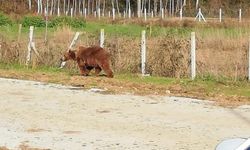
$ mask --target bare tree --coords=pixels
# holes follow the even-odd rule
[[[57,11],[57,15],[60,16],[60,0],[58,0]]]
[[[105,10],[106,0],[103,0],[103,17],[105,14]]]
[[[157,0],[154,0],[154,13],[156,16],[157,12]]]
[[[118,0],[116,0],[116,5],[118,14],[120,15],[119,6]]]
[[[65,15],[66,9],[66,0],[64,0],[63,3],[63,11]]]
[[[172,15],[174,15],[175,5],[175,0],[172,0]]]
[[[85,8],[85,0],[82,0],[82,11],[83,9],[82,14],[84,12]]]
[[[81,12],[81,2],[83,1],[79,0],[78,6],[78,10],[80,14]]]
[[[29,10],[31,10],[32,5],[31,0],[29,0]]]
[[[39,15],[40,11],[40,0],[37,0],[37,12]]]
[[[88,16],[90,13],[90,0],[88,0]]]
[[[148,13],[152,12],[151,11],[151,2],[152,1],[148,0]]]
[[[199,4],[199,0],[196,0],[196,9],[198,9]]]
[[[67,13],[69,13],[69,10],[70,10],[70,0],[68,0],[68,4],[67,4]],[[68,15],[68,14],[67,15]]]
[[[94,0],[90,1],[92,2],[92,15],[94,12],[94,4],[95,6]]]
[[[139,0],[137,0],[137,16],[140,17],[141,17],[141,1]]]
[[[74,7],[75,5],[74,9],[74,13],[76,16],[77,8],[77,0],[74,0],[74,5],[75,3]]]
[[[49,0],[46,0],[46,12],[48,16],[49,11],[49,7],[48,9],[49,4]]]

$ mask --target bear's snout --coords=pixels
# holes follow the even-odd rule
[[[64,56],[60,58],[60,61],[66,61],[66,60],[65,56]]]

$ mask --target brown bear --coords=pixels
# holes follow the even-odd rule
[[[79,46],[77,50],[68,50],[61,59],[61,61],[73,60],[76,61],[80,70],[80,74],[86,76],[88,76],[89,72],[93,69],[95,69],[95,75],[99,75],[99,74],[103,69],[107,76],[108,77],[112,78],[113,77],[113,73],[110,66],[110,54],[104,49],[98,46],[94,46],[90,47]]]

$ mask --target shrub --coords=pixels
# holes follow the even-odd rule
[[[48,27],[53,27],[62,26],[64,25],[69,26],[75,28],[81,28],[85,27],[85,20],[84,20],[80,18],[74,18],[62,16],[63,17],[54,17],[50,19],[49,19],[48,23]],[[22,20],[22,22],[23,26],[27,27],[28,26],[45,27],[46,26],[46,22],[44,18],[40,16],[25,16]]]
[[[44,19],[40,16],[25,16],[22,20],[22,22],[21,20],[23,26],[26,27],[30,26],[41,27],[45,27],[46,23]]]
[[[69,26],[75,28],[81,28],[85,27],[85,20],[80,18],[74,18],[68,17],[62,16],[64,17],[55,17],[50,20],[48,26],[51,27],[62,26],[64,25]]]
[[[0,26],[7,25],[12,25],[12,21],[6,16],[2,13],[0,11]]]

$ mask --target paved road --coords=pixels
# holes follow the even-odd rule
[[[106,150],[119,149],[145,150],[149,149],[176,150],[211,150],[223,139],[235,137],[250,137],[250,106],[243,106],[233,109],[224,108],[215,106],[210,102],[184,98],[171,97],[151,96],[117,95],[106,95],[98,93],[76,89],[59,85],[42,83],[38,82],[7,79],[0,79],[0,146],[5,146],[12,149],[17,149],[21,143],[37,148],[82,150],[83,149],[95,149]]]

